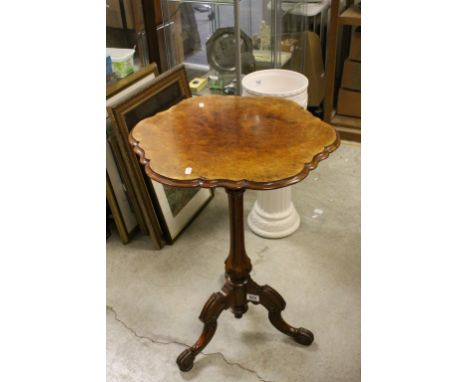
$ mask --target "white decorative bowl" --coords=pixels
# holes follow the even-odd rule
[[[307,97],[308,79],[300,73],[293,71],[281,69],[268,69],[254,72],[247,75],[242,79],[243,95],[246,96],[274,96],[290,100],[298,103],[301,107],[306,108],[307,106]]]

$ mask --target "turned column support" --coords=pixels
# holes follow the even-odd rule
[[[234,190],[227,189],[226,191],[228,195],[229,203],[230,238],[230,247],[229,254],[225,262],[225,267],[226,273],[233,283],[241,283],[246,280],[252,269],[251,261],[247,255],[245,248],[243,212],[243,195],[245,191],[244,189]]]

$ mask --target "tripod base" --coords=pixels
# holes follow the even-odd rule
[[[291,337],[298,343],[307,346],[313,342],[314,338],[313,334],[308,330],[301,327],[297,328],[291,326],[282,318],[281,313],[286,308],[286,303],[279,293],[268,285],[260,286],[256,284],[249,276],[241,282],[232,282],[228,276],[221,292],[213,293],[205,304],[199,317],[204,325],[202,333],[196,343],[191,347],[183,351],[177,359],[177,363],[181,371],[188,371],[192,368],[195,357],[205,348],[212,338],[215,333],[217,325],[217,319],[223,310],[230,308],[236,318],[241,318],[244,313],[248,310],[248,302],[263,305],[269,312],[269,319],[273,326],[283,333]]]

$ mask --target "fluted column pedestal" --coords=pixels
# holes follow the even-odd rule
[[[289,187],[268,191],[257,191],[257,199],[252,210],[248,216],[248,226],[255,234],[267,238],[283,238],[293,233],[299,228],[300,222],[300,218],[292,202],[291,191]],[[307,91],[309,83],[307,77],[300,73],[293,71],[281,69],[268,69],[254,72],[245,76],[242,81],[243,95],[248,96],[273,96],[287,99],[296,103],[306,110],[308,103],[308,95]]]
[[[257,199],[249,215],[247,220],[249,228],[257,235],[267,238],[280,238],[288,236],[297,230],[300,224],[300,218],[296,210],[292,201],[292,187],[286,187],[284,188],[267,191],[257,191]]]

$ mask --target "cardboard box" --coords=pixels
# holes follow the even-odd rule
[[[341,87],[350,90],[361,91],[361,63],[357,61],[353,61],[349,59],[347,59],[344,64]]]
[[[361,114],[361,93],[352,90],[340,89],[338,95],[337,114],[342,115],[360,118]]]

